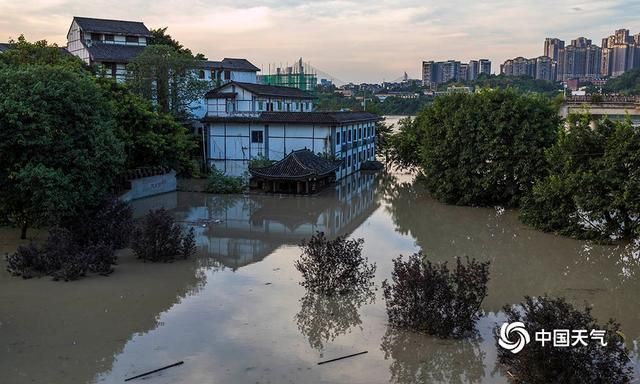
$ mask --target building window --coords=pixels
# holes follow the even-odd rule
[[[348,142],[351,142],[352,140],[352,134],[350,129],[348,132]]]
[[[258,104],[258,110],[261,111],[264,109],[264,103],[263,101],[259,101]]]
[[[286,103],[286,111],[289,112],[290,112],[291,108],[291,103]]]
[[[348,167],[351,167],[351,163],[352,157],[350,154],[348,157]]]
[[[277,103],[277,109],[278,111],[282,111],[282,103],[283,102],[279,101]]]
[[[251,131],[251,142],[254,143],[263,143],[264,138],[263,135],[263,131]]]
[[[361,139],[362,137],[362,128],[359,128],[358,131],[358,139]]]
[[[104,36],[104,40],[107,41],[114,41],[114,35],[112,34],[105,34]]]
[[[230,80],[231,78],[231,71],[227,70],[225,70],[224,73],[224,80]]]
[[[126,42],[129,43],[139,43],[139,39],[138,36],[126,36]]]
[[[100,34],[96,33],[91,33],[90,36],[91,36],[91,40],[94,41],[100,41]]]
[[[340,143],[340,132],[336,132],[336,144],[339,145]]]
[[[205,71],[203,70],[199,70],[198,75],[199,79],[205,79]]]

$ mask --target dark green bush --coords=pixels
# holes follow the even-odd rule
[[[401,256],[393,261],[392,282],[384,281],[383,287],[389,323],[393,326],[444,337],[463,337],[474,332],[475,322],[479,317],[481,304],[487,294],[487,283],[489,279],[489,262],[480,263],[473,259],[464,264],[458,257],[455,269],[449,270],[447,263],[435,264],[425,260],[421,252],[410,256],[406,261]]]
[[[375,263],[369,264],[367,259],[362,256],[363,239],[355,239],[347,240],[345,236],[340,236],[333,240],[328,240],[322,232],[317,232],[310,240],[301,242],[302,252],[300,259],[295,261],[295,266],[302,275],[303,280],[299,283],[312,292],[330,295],[369,289],[373,286],[372,279],[375,273],[376,267]]]
[[[134,231],[132,245],[133,250],[137,257],[146,261],[157,262],[169,262],[179,259],[185,259],[192,255],[195,251],[195,235],[192,227],[186,234],[183,229],[165,209],[151,210],[144,218]]]
[[[7,270],[14,275],[20,276],[24,278],[39,277],[48,275],[57,280],[75,280],[89,273],[109,274],[116,259],[113,249],[110,244],[99,243],[82,246],[75,240],[75,236],[67,229],[55,227],[50,230],[47,239],[41,248],[33,243],[26,246],[19,246],[16,252],[7,256]]]
[[[612,320],[603,325],[597,323],[588,307],[581,311],[576,309],[562,298],[555,299],[544,296],[542,297],[526,297],[522,304],[508,306],[504,308],[509,323],[522,322],[532,341],[519,352],[515,354],[498,346],[498,358],[504,369],[508,371],[513,382],[534,384],[553,383],[583,383],[587,384],[628,383],[631,379],[631,370],[630,363],[620,330],[620,325]],[[535,333],[542,330],[548,331],[557,330],[606,330],[604,341],[608,344],[602,347],[600,341],[588,340],[585,346],[580,343],[569,347],[555,347],[552,342],[543,343],[534,341]]]
[[[226,176],[222,171],[218,170],[214,167],[212,167],[207,180],[205,191],[209,193],[224,194],[233,194],[242,193],[245,185],[241,177]]]

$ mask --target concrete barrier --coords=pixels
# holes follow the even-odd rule
[[[173,170],[168,173],[160,175],[151,176],[130,180],[131,185],[131,189],[120,196],[120,199],[126,202],[151,196],[153,196],[170,192],[175,192],[177,189],[177,185],[176,172]]]

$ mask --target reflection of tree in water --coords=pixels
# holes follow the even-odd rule
[[[389,326],[382,340],[381,349],[385,355],[385,359],[393,359],[390,368],[391,377],[390,381],[394,383],[431,383],[435,382],[450,383],[476,383],[481,382],[485,374],[485,367],[484,362],[485,352],[481,349],[479,337],[477,336],[465,339],[453,340],[444,340],[403,330]]]
[[[360,317],[359,310],[362,305],[373,303],[375,299],[374,293],[369,289],[365,289],[343,295],[327,296],[308,292],[300,299],[301,309],[295,317],[298,328],[303,335],[308,338],[311,347],[321,351],[327,342],[332,342],[337,337],[348,332],[352,327],[360,326],[362,322]]]

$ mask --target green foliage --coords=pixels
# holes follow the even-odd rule
[[[535,93],[553,97],[562,91],[562,84],[543,80],[537,80],[527,76],[507,76],[503,74],[495,75],[488,75],[482,74],[476,80],[464,82],[458,82],[454,81],[440,85],[438,90],[446,91],[447,87],[454,85],[462,85],[477,88],[504,89],[510,89],[519,93]]]
[[[26,40],[22,34],[17,41],[9,40],[10,48],[0,55],[0,68],[3,64],[9,66],[40,65],[63,65],[70,69],[74,69],[82,73],[88,69],[82,60],[70,54],[65,50],[54,44],[50,45],[44,40],[31,43]]]
[[[198,62],[194,57],[189,54],[180,52],[170,45],[150,45],[127,66],[128,75],[127,82],[135,93],[156,104],[160,112],[169,113],[180,121],[188,121],[192,116],[191,110],[196,107],[205,92],[213,87],[212,83],[199,79],[197,74]]]
[[[168,27],[162,27],[164,28],[150,29],[151,37],[148,45],[163,45],[173,47],[177,52],[181,54],[185,54],[193,57],[199,60],[207,60],[202,53],[200,53],[193,55],[190,49],[185,47],[178,41],[172,38],[172,36],[166,33]]]
[[[120,84],[111,79],[99,79],[100,84],[108,92],[114,114],[116,136],[123,143],[127,161],[126,165],[127,169],[132,169],[149,166],[158,166],[174,168],[180,176],[190,176],[195,169],[190,157],[191,152],[197,147],[196,140],[186,127],[179,123],[169,114],[155,111],[151,102],[133,93],[126,85]]]
[[[498,360],[511,374],[511,380],[516,383],[529,383],[533,384],[554,383],[626,383],[630,382],[632,372],[627,351],[620,333],[620,325],[611,320],[604,325],[598,324],[591,314],[590,308],[586,308],[582,311],[576,309],[562,298],[555,299],[544,296],[534,298],[526,297],[524,302],[518,305],[506,306],[504,309],[509,323],[522,322],[532,338],[538,331],[567,330],[584,330],[588,333],[592,330],[606,330],[605,342],[607,346],[602,346],[598,340],[587,340],[587,345],[578,344],[567,348],[557,347],[548,341],[543,347],[541,342],[532,342],[525,346],[523,350],[516,354],[498,346]]]
[[[524,222],[537,228],[543,230],[581,238],[591,238],[605,241],[620,238],[632,238],[640,235],[640,130],[632,125],[630,121],[593,120],[592,116],[584,114],[569,116],[566,131],[560,132],[557,143],[547,151],[546,157],[549,175],[540,179],[523,201],[521,213],[521,217]]]
[[[242,178],[229,176],[225,175],[224,172],[212,167],[208,176],[205,191],[209,193],[224,194],[236,194],[241,193],[245,187],[245,184]]]
[[[21,65],[0,67],[0,87],[3,91],[0,97],[0,212],[10,217],[14,223],[22,225],[24,237],[28,226],[53,225],[65,217],[74,216],[78,209],[96,204],[111,187],[115,178],[123,169],[123,147],[113,133],[111,108],[104,93],[91,76],[67,66],[42,64],[38,65]]]
[[[626,95],[640,95],[640,69],[634,69],[624,73],[623,75],[608,80],[606,84],[603,87],[603,93],[618,93]]]
[[[415,169],[421,167],[421,143],[423,139],[423,132],[418,125],[417,120],[410,117],[402,118],[398,123],[398,132],[390,135],[388,139],[388,152],[391,162],[399,169]]]
[[[157,262],[171,262],[177,259],[186,259],[195,253],[195,236],[193,227],[186,233],[167,211],[163,209],[149,211],[149,212],[143,219],[141,223],[135,230],[133,235],[132,248],[137,257],[146,261]]]
[[[391,158],[391,153],[392,147],[391,143],[393,132],[393,125],[389,126],[384,122],[377,122],[375,129],[375,137],[376,151],[375,155],[379,158],[383,158],[385,165],[389,162]]]
[[[259,155],[250,160],[248,167],[251,168],[259,168],[266,167],[271,165],[276,161],[270,160],[265,156],[263,155]]]
[[[533,95],[522,95],[510,90],[486,90],[475,94],[454,94],[436,98],[432,106],[425,108],[412,123],[404,124],[394,141],[395,161],[402,166],[418,166],[424,175],[427,187],[436,199],[452,204],[481,206],[498,205],[517,206],[521,197],[530,190],[535,179],[545,174],[545,164],[544,151],[554,143],[559,120],[557,112],[546,98]]]
[[[393,260],[392,282],[384,281],[383,287],[389,323],[395,327],[405,328],[445,338],[450,337],[462,337],[472,334],[475,328],[475,322],[479,317],[480,306],[487,294],[487,283],[489,279],[489,262],[483,263],[467,259],[466,265],[458,258],[454,269],[450,271],[446,263],[434,264],[424,258],[421,252],[411,256],[405,261],[401,256]]]

